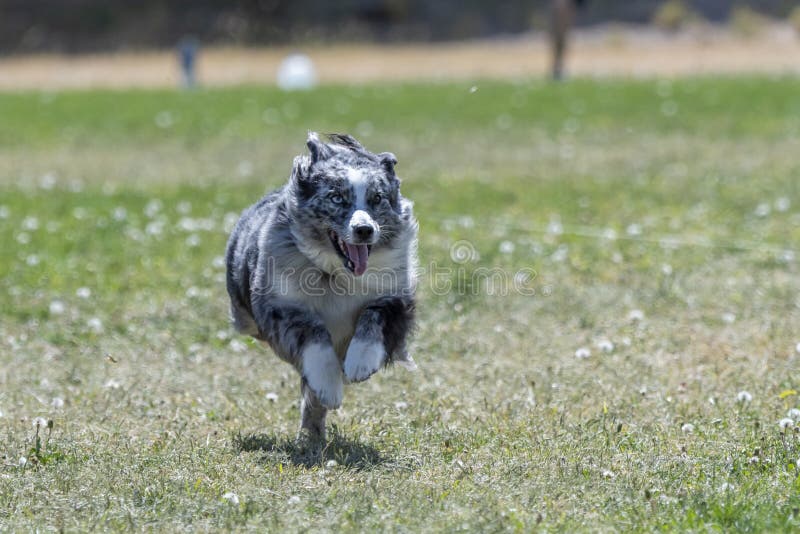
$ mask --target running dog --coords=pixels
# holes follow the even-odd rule
[[[388,152],[373,154],[350,135],[332,134],[324,141],[312,131],[307,138],[308,155],[295,157],[289,181],[243,212],[229,239],[226,253],[227,287],[231,303],[231,320],[237,331],[267,343],[278,357],[291,364],[301,376],[301,435],[324,439],[326,411],[341,407],[344,385],[365,380],[386,365],[394,362],[412,369],[416,367],[405,346],[413,326],[415,309],[417,225],[411,203],[400,194],[400,180],[395,173],[396,157]]]

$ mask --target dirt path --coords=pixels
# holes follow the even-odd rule
[[[677,35],[666,35],[649,29],[613,27],[576,32],[569,54],[568,71],[572,76],[665,76],[699,74],[760,73],[800,73],[800,37],[787,26],[776,25],[765,30],[759,37],[746,39],[717,28],[697,29]],[[431,45],[339,45],[327,47],[314,46],[302,49],[313,59],[322,83],[355,83],[384,80],[507,78],[541,76],[546,73],[549,59],[548,43],[542,34],[520,38]],[[174,54],[168,51],[64,57],[56,55],[21,56],[0,59],[0,90],[105,87],[173,87],[179,82]],[[292,48],[210,48],[203,51],[199,63],[200,83],[213,86],[249,83],[273,84],[279,63]]]

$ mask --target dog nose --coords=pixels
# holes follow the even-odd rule
[[[365,224],[361,224],[354,227],[352,231],[355,237],[361,240],[366,240],[372,237],[374,233],[374,229],[372,225]]]

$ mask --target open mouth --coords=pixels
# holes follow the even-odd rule
[[[372,246],[365,244],[353,244],[345,242],[335,231],[329,229],[329,236],[334,247],[342,259],[345,267],[357,276],[361,276],[367,269],[368,259]]]

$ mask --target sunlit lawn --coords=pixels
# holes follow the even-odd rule
[[[361,530],[365,531],[696,530],[792,531],[800,528],[800,443],[789,418],[800,386],[800,82],[792,79],[732,78],[723,80],[526,82],[324,88],[294,95],[258,87],[182,93],[148,91],[0,94],[0,531],[64,530]],[[388,370],[347,391],[343,408],[331,416],[329,446],[319,455],[293,443],[298,420],[298,379],[288,365],[229,329],[222,257],[228,230],[241,210],[284,180],[308,130],[352,132],[374,151],[392,150],[421,223],[420,321],[413,352],[421,371]]]

